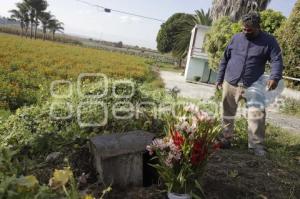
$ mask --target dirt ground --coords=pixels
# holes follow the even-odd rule
[[[208,169],[204,181],[204,189],[206,192],[208,198],[220,198],[224,199],[235,198],[268,198],[273,199],[278,198],[300,198],[300,172],[299,168],[283,167],[279,166],[278,164],[267,159],[255,157],[246,151],[238,151],[232,150],[230,151],[225,150],[217,152],[208,165]]]
[[[234,149],[230,150],[223,150],[219,151],[212,157],[207,166],[207,171],[203,179],[203,186],[207,199],[253,199],[257,198],[266,199],[273,199],[300,198],[300,164],[288,167],[281,166],[267,158],[260,158],[240,149]],[[122,190],[114,188],[105,198],[114,199],[159,199],[166,198],[166,193],[163,191],[161,186],[154,185],[150,187],[132,187]],[[85,192],[91,192],[99,197],[101,194],[101,189],[97,183],[89,186],[85,190]]]

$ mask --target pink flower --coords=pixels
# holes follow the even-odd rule
[[[194,113],[199,111],[199,108],[194,104],[190,104],[184,108],[185,111]]]
[[[158,150],[162,150],[166,149],[169,145],[168,146],[168,142],[167,142],[163,139],[155,139],[153,140],[151,145],[146,146],[146,150],[149,151],[150,156],[151,155],[153,155],[154,151]]]
[[[198,121],[203,122],[208,122],[212,120],[212,119],[207,112],[199,111],[201,112],[196,113],[196,118],[197,116]]]
[[[168,147],[168,144],[162,139],[154,139],[152,143],[153,146],[158,149],[163,150]]]
[[[146,150],[150,153],[148,154],[152,156],[154,153],[154,152],[153,148],[149,145],[147,145],[146,148]]]

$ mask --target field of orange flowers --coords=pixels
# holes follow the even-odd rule
[[[9,108],[13,110],[21,106],[36,103],[42,87],[47,87],[52,80],[70,79],[75,81],[80,73],[103,73],[110,77],[118,79],[123,78],[131,78],[139,82],[143,82],[148,78],[150,70],[146,59],[139,57],[127,55],[119,53],[93,49],[70,45],[60,44],[48,41],[32,40],[11,35],[0,33],[0,108]]]

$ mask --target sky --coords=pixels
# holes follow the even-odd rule
[[[49,10],[61,21],[65,24],[65,33],[67,33],[97,39],[112,41],[121,41],[126,44],[135,45],[156,49],[156,36],[160,28],[161,22],[136,17],[114,12],[106,13],[101,9],[86,5],[76,0],[47,0],[49,4]],[[84,0],[84,1],[99,5],[116,10],[120,10],[142,15],[159,19],[166,20],[173,14],[179,12],[194,13],[194,10],[203,9],[206,11],[212,6],[212,0]],[[285,16],[289,16],[290,13],[296,1],[297,0],[272,0],[269,7],[275,10],[281,11]],[[15,4],[22,0],[0,0],[0,15],[8,17],[10,15],[8,11],[15,8]]]

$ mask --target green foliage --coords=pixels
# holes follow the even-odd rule
[[[191,15],[187,16],[180,24],[179,32],[175,35],[174,46],[172,53],[175,57],[182,58],[186,57],[189,47],[191,36],[191,32],[195,25],[202,25],[211,26],[212,22],[212,20],[210,16],[210,12],[209,10],[206,14],[202,8],[201,10],[197,10],[195,11],[195,15]]]
[[[39,183],[35,177],[31,175],[25,176],[22,175],[20,168],[21,163],[16,160],[17,151],[13,151],[5,149],[0,149],[0,199],[20,199],[18,198],[26,199],[47,199],[45,198],[53,199],[58,198],[58,194],[52,191],[49,187],[45,186],[40,186]]]
[[[20,172],[21,163],[15,160],[21,155],[17,151],[13,151],[5,149],[0,149],[0,199],[55,199],[59,198],[64,199],[78,199],[85,198],[83,199],[95,198],[90,195],[81,196],[77,187],[77,183],[73,174],[70,168],[66,168],[63,170],[55,170],[51,179],[49,179],[49,185],[41,185],[35,176]],[[102,197],[108,192],[104,189]]]
[[[276,161],[281,165],[290,166],[294,166],[299,168],[299,160],[298,160],[300,153],[300,136],[297,134],[292,133],[282,129],[277,126],[268,125],[267,127],[266,134],[266,146],[270,154],[270,158],[275,161]]]
[[[266,129],[266,138],[265,145],[268,151],[269,157],[272,160],[276,161],[278,164],[288,166],[298,166],[297,158],[299,157],[300,145],[300,136],[287,131],[280,128],[280,127],[267,124]],[[248,149],[248,140],[247,123],[247,119],[243,117],[236,119],[235,126],[235,134],[233,143],[236,148],[246,150]]]
[[[272,10],[273,9],[268,9],[266,10],[261,12],[261,19],[262,21],[261,26],[262,30],[267,32],[271,34],[274,34],[277,29],[283,24],[286,19],[286,18],[281,12]]]
[[[102,73],[106,75],[117,79],[126,78],[132,78],[139,82],[148,82],[152,80],[161,81],[157,78],[154,80],[152,72],[143,58],[100,50],[84,48],[59,44],[51,42],[26,40],[19,37],[3,34],[1,34],[0,39],[0,104],[0,108],[14,110],[25,105],[31,105],[43,100],[41,98],[46,98],[50,95],[49,88],[52,80],[69,80],[73,82],[77,79],[79,74],[84,73]],[[159,82],[155,83],[159,86]]]
[[[209,9],[207,13],[205,13],[203,9],[200,10],[195,10],[194,20],[195,24],[205,25],[207,26],[211,26],[212,24],[212,19],[210,15],[211,13]]]
[[[284,63],[285,67],[284,74],[287,76],[295,77],[296,78],[300,78],[300,68],[299,70],[300,64],[300,0],[297,0],[297,1],[293,10],[291,14],[287,20],[280,28],[276,33],[279,42],[281,46],[283,51]],[[299,82],[292,82],[293,87],[294,86],[299,86],[300,84]]]
[[[108,87],[108,92],[106,96],[100,99],[88,98],[78,95],[78,93],[73,93],[72,97],[68,99],[50,99],[42,104],[29,107],[24,107],[17,110],[15,114],[10,116],[3,125],[0,126],[0,138],[2,141],[0,146],[5,147],[29,148],[29,153],[34,154],[44,154],[50,151],[55,151],[77,138],[81,137],[86,138],[95,134],[106,132],[124,132],[130,130],[142,129],[155,132],[159,131],[161,123],[156,123],[154,116],[154,106],[159,102],[143,93],[139,85],[135,84],[134,87],[135,91],[133,96],[129,98],[119,98],[112,94],[114,81],[110,79]],[[87,104],[80,107],[80,121],[84,123],[101,123],[104,117],[103,112],[103,107],[94,103],[102,103],[106,105],[108,114],[107,119],[107,124],[101,127],[80,127],[78,121],[77,108],[81,102],[87,103],[91,102],[91,105]],[[100,84],[84,82],[82,86],[82,92],[86,95],[102,94],[104,89]],[[118,103],[123,103],[118,107],[117,116],[128,116],[134,113],[134,118],[122,119],[116,119],[113,115],[113,107]],[[120,84],[116,90],[118,95],[127,94],[130,89],[124,84]],[[134,108],[130,112],[126,104],[131,103]],[[142,102],[153,102],[154,105],[142,105]],[[55,119],[58,117],[66,117],[70,114],[70,117],[65,119]],[[68,110],[68,103],[74,108]]]
[[[6,110],[0,109],[0,125],[4,123],[8,117],[12,114],[9,110]]]
[[[157,36],[157,48],[160,52],[165,53],[172,52],[173,56],[180,59],[186,57],[188,51],[191,35],[191,31],[196,24],[211,26],[212,20],[210,17],[210,10],[206,13],[202,10],[196,10],[194,15],[181,13],[177,13],[172,16],[162,25],[160,30]]]
[[[156,39],[157,43],[157,48],[159,52],[163,53],[167,53],[172,51],[174,47],[175,43],[175,37],[178,33],[182,25],[182,24],[185,20],[186,19],[190,17],[190,15],[189,14],[181,13],[177,13],[173,15],[166,21],[166,22],[162,24]]]
[[[230,41],[233,35],[241,31],[241,26],[237,23],[232,22],[229,17],[223,17],[213,23],[211,30],[206,34],[206,37],[204,42],[205,50],[209,57],[209,67],[216,71],[218,68],[221,58],[223,57],[224,51],[226,47]]]

